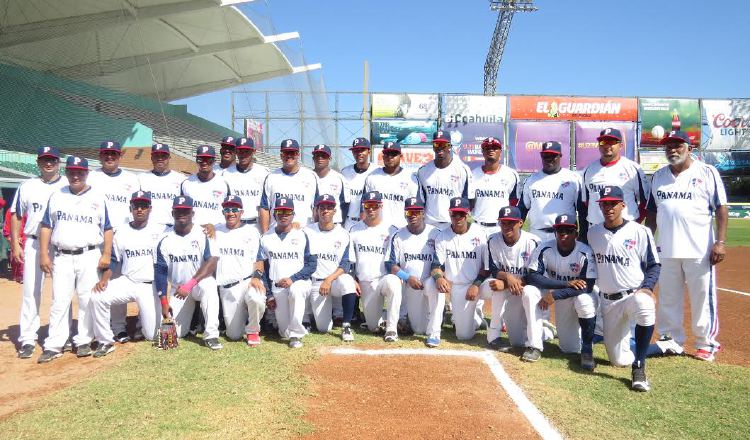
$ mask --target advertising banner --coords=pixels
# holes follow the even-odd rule
[[[642,122],[641,141],[641,146],[658,146],[661,139],[672,130],[680,130],[686,132],[690,138],[692,146],[700,146],[700,111],[698,99],[641,98],[639,102],[641,124]]]
[[[385,121],[372,121],[372,127],[371,140],[373,144],[381,144],[387,141],[400,142],[404,145],[431,145],[433,133],[437,131],[437,121],[431,121],[393,120]]]
[[[495,137],[503,142],[505,116],[507,109],[507,98],[502,96],[452,95],[443,95],[442,105],[444,121],[441,126],[442,130],[450,132],[454,153],[458,154],[461,159],[470,166],[479,166],[483,161],[481,150],[481,142],[488,137]]]
[[[393,118],[398,118],[416,120],[425,120],[432,119],[436,120],[438,116],[438,94],[413,94],[409,93],[393,94],[377,94],[372,94],[372,119]]]
[[[560,120],[618,121],[637,121],[638,102],[636,98],[585,97],[547,96],[510,96],[510,119]]]
[[[736,99],[732,100],[702,100],[703,112],[703,137],[702,150],[710,151],[750,150],[750,99]]]
[[[657,171],[660,168],[668,164],[665,154],[664,149],[640,149],[639,152],[640,162],[639,162],[645,174],[650,175]]]
[[[401,166],[405,169],[415,172],[423,165],[433,160],[434,160],[434,154],[431,147],[406,147],[402,149]],[[377,165],[383,167],[382,147],[375,147],[374,151],[375,158]]]
[[[615,128],[620,130],[623,136],[623,146],[620,154],[634,161],[635,153],[635,136],[636,124],[633,122],[575,122],[575,162],[577,170],[583,170],[586,166],[600,157],[597,138],[602,130],[606,128]]]
[[[745,175],[750,174],[750,151],[703,151],[702,155],[705,162],[714,166],[719,170],[722,175]]]
[[[542,143],[549,141],[559,141],[562,146],[562,153],[561,166],[566,169],[570,164],[570,128],[568,122],[543,122],[521,121],[511,121],[509,125],[509,165],[519,172],[535,172],[542,168],[540,155]]]
[[[257,151],[263,151],[263,123],[260,122],[253,119],[245,119],[245,137],[253,139],[255,147]]]

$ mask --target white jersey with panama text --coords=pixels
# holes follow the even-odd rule
[[[71,193],[68,185],[59,191],[52,193],[47,204],[44,216],[40,223],[52,228],[51,244],[59,249],[74,250],[102,244],[104,231],[112,229],[104,196],[90,188],[76,195]]]
[[[310,253],[317,256],[317,267],[312,277],[318,279],[324,279],[334,273],[340,266],[342,261],[349,262],[350,235],[344,228],[337,224],[329,231],[321,231],[319,223],[313,223],[304,229],[310,241]]]
[[[597,279],[597,267],[595,263],[592,249],[587,245],[581,242],[577,241],[573,250],[566,256],[561,255],[559,251],[555,240],[550,240],[542,243],[536,248],[530,259],[528,267],[529,272],[538,272],[547,277],[559,281],[570,281],[576,279]]]
[[[524,183],[520,204],[528,210],[527,218],[530,228],[537,230],[552,227],[557,216],[563,213],[576,213],[576,205],[581,187],[581,180],[578,174],[566,168],[562,168],[556,174],[549,174],[539,171],[531,175]]]
[[[312,209],[317,191],[317,176],[311,169],[300,166],[297,172],[289,174],[284,171],[280,168],[269,173],[264,183],[260,207],[267,210],[272,211],[277,198],[285,197],[293,201],[294,205],[294,221],[304,226],[312,222]],[[272,214],[270,224],[271,229],[276,224]]]
[[[268,276],[272,283],[284,278],[289,278],[301,270],[304,266],[306,256],[310,254],[310,247],[309,240],[303,229],[292,229],[288,232],[279,234],[272,228],[261,237],[261,241],[259,257],[263,260],[268,260],[269,265]]]
[[[382,206],[381,217],[382,221],[400,228],[406,225],[406,220],[404,216],[404,202],[406,198],[417,196],[418,186],[415,174],[403,168],[394,175],[390,175],[385,172],[383,168],[379,168],[370,174],[365,181],[364,192],[379,191],[382,196]]]
[[[140,189],[140,185],[137,177],[135,174],[125,170],[119,169],[114,173],[110,174],[100,169],[89,172],[87,183],[94,190],[105,196],[111,224],[115,227],[127,223],[131,220],[130,207],[129,203],[132,194]]]
[[[154,270],[155,250],[160,238],[166,233],[167,227],[162,224],[149,221],[144,227],[137,229],[130,224],[125,224],[115,228],[114,232],[112,254],[112,260],[120,263],[122,275],[134,282],[152,282],[154,278]]]
[[[488,270],[487,240],[483,230],[478,224],[472,223],[464,234],[456,234],[449,225],[438,234],[435,245],[435,260],[445,268],[444,273],[446,278],[454,284],[467,285],[473,283],[481,269]]]
[[[615,293],[640,287],[645,277],[644,268],[651,255],[658,264],[659,261],[650,229],[633,221],[624,221],[626,222],[614,231],[610,231],[601,223],[590,228],[588,232],[588,242],[594,253],[598,273],[597,285],[603,293]]]
[[[167,232],[158,243],[155,257],[156,265],[168,268],[168,280],[173,289],[187,282],[193,277],[204,262],[210,258],[219,256],[215,242],[206,236],[199,225],[193,224],[190,232],[182,236],[172,229]]]
[[[223,170],[222,176],[230,187],[230,194],[235,195],[241,198],[243,205],[243,211],[242,220],[252,220],[257,218],[259,205],[261,200],[263,186],[266,176],[270,173],[267,168],[257,163],[253,163],[250,169],[242,170],[238,169],[236,163]]]
[[[419,185],[419,192],[418,197],[425,203],[425,220],[431,223],[442,222],[451,222],[448,210],[450,199],[456,197],[470,198],[474,194],[471,170],[460,160],[454,156],[449,165],[444,168],[437,168],[433,161],[422,166],[417,172],[417,178]]]
[[[359,281],[369,281],[376,280],[386,275],[385,264],[390,237],[396,232],[397,228],[382,221],[377,225],[369,228],[363,220],[350,228],[351,246],[349,254],[351,262],[356,264],[356,276]]]
[[[396,264],[410,275],[422,280],[426,279],[430,273],[435,251],[435,243],[440,230],[431,225],[426,225],[421,234],[414,234],[409,231],[407,227],[400,228],[393,236],[391,240],[389,256],[388,261]]]
[[[653,175],[651,193],[648,204],[648,209],[657,214],[657,248],[661,258],[685,258],[700,259],[706,256],[715,240],[714,230],[711,224],[713,214],[719,207],[727,204],[727,197],[723,183],[716,168],[694,159],[689,168],[675,177],[669,166],[662,167]]]
[[[186,176],[179,172],[171,170],[163,173],[158,173],[152,170],[138,175],[141,190],[150,192],[152,209],[149,217],[149,221],[166,225],[170,225],[174,223],[171,211],[174,198],[181,195],[181,185],[186,180]]]
[[[193,174],[184,181],[181,186],[181,193],[192,198],[194,211],[193,224],[201,225],[208,224],[219,224],[224,222],[224,218],[221,205],[226,196],[230,193],[230,189],[223,176],[216,174],[209,180],[205,181],[200,180],[197,174]]]
[[[320,195],[327,194],[333,196],[337,201],[337,208],[332,221],[335,223],[343,224],[343,216],[341,207],[350,202],[350,193],[347,182],[343,175],[332,169],[329,170],[325,177],[317,177],[318,182],[317,187],[317,193]]]
[[[68,185],[67,177],[63,176],[59,176],[56,180],[46,183],[39,178],[32,178],[23,182],[18,189],[15,194],[13,202],[10,208],[11,212],[21,217],[26,216],[26,221],[23,232],[27,236],[36,236],[38,233],[38,227],[44,216],[47,204],[53,192],[57,192]]]
[[[364,183],[367,177],[378,168],[376,164],[370,163],[367,169],[362,172],[357,172],[354,164],[343,168],[341,172],[347,182],[350,195],[349,196],[349,207],[346,216],[351,219],[351,218],[358,219],[361,211],[361,198],[363,193]]]
[[[603,166],[599,160],[597,160],[588,165],[584,171],[583,180],[583,189],[581,193],[582,200],[588,207],[587,219],[590,224],[597,224],[604,221],[598,202],[599,198],[599,192],[604,186],[611,185],[620,187],[623,191],[626,208],[622,213],[622,217],[627,220],[634,220],[640,217],[639,205],[645,205],[649,192],[650,186],[640,165],[625,157],[621,157],[616,161]]]
[[[506,245],[502,233],[496,233],[491,235],[488,240],[488,258],[491,275],[494,279],[499,271],[522,277],[528,273],[529,262],[534,251],[539,246],[540,240],[536,235],[522,230],[518,241],[511,246]]]
[[[510,167],[501,165],[499,169],[495,172],[490,173],[483,171],[481,166],[472,170],[474,192],[471,196],[474,200],[474,207],[472,211],[472,217],[477,221],[489,224],[497,224],[498,214],[501,208],[516,203],[511,203],[511,199],[517,202],[518,198],[518,191],[519,177],[517,172]]]
[[[246,279],[254,272],[254,264],[258,260],[260,243],[260,235],[256,226],[250,225],[242,225],[231,230],[224,223],[215,226],[215,236],[216,248],[219,258],[216,271],[216,280],[218,285],[222,286]]]

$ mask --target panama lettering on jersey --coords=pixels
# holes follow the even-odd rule
[[[589,223],[596,224],[605,221],[598,206],[599,192],[604,186],[619,186],[623,191],[626,208],[621,215],[627,220],[637,219],[639,215],[639,204],[644,204],[650,189],[649,183],[641,167],[636,163],[626,157],[621,157],[615,163],[603,165],[597,160],[588,165],[584,171],[583,177],[584,189],[581,194],[582,201],[588,205],[587,219]]]
[[[436,240],[434,261],[445,267],[445,277],[455,284],[464,285],[471,284],[481,269],[489,269],[487,249],[487,241],[483,231],[478,225],[472,223],[464,234],[456,234],[451,227],[447,227],[438,234]]]
[[[407,169],[401,169],[396,175],[390,175],[385,172],[383,168],[379,168],[366,178],[364,188],[364,192],[377,191],[381,193],[383,201],[381,216],[383,222],[394,225],[398,228],[402,227],[406,225],[406,221],[404,217],[404,202],[406,198],[417,196],[418,184],[415,175]]]
[[[310,254],[309,240],[303,229],[293,229],[287,233],[278,234],[274,229],[270,229],[267,233],[262,236],[260,242],[260,250],[259,255],[260,259],[267,259],[269,264],[268,276],[272,282],[285,278],[290,277],[300,271],[304,266],[306,256]]]
[[[340,267],[347,273],[350,269],[350,261],[349,257],[350,239],[349,233],[345,229],[339,225],[334,225],[333,229],[329,231],[324,231],[320,229],[319,223],[313,223],[306,228],[305,231],[310,241],[310,253],[317,255],[318,263],[312,278],[323,279],[331,275]]]
[[[39,178],[33,178],[23,182],[16,192],[11,208],[11,212],[21,217],[27,216],[23,231],[25,235],[38,235],[38,227],[44,216],[45,210],[51,194],[68,185],[67,180],[63,175],[56,180],[46,183]]]
[[[224,223],[224,218],[222,212],[221,204],[224,199],[230,192],[230,188],[222,176],[216,174],[208,181],[201,181],[195,173],[182,183],[181,190],[181,194],[192,198],[194,211],[193,223],[199,225]]]
[[[128,171],[120,169],[115,173],[109,174],[100,169],[91,171],[87,179],[87,183],[96,191],[105,196],[109,215],[113,226],[117,226],[128,223],[131,219],[131,215],[129,209],[129,203],[131,194],[140,189],[140,184],[136,175]]]
[[[444,168],[437,168],[434,161],[424,165],[417,170],[418,196],[425,204],[425,217],[428,222],[449,222],[448,205],[450,199],[456,197],[470,198],[474,196],[474,190],[471,170],[455,156],[449,165]]]
[[[356,263],[356,276],[361,281],[367,281],[374,280],[386,275],[385,264],[386,256],[391,236],[397,231],[396,227],[382,222],[375,226],[371,227],[367,226],[364,222],[359,222],[350,228],[351,246],[349,256],[352,263]]]
[[[182,236],[171,230],[164,235],[157,246],[156,259],[154,270],[156,273],[162,267],[167,269],[168,279],[173,289],[191,279],[205,261],[212,257],[218,256],[215,242],[207,237],[199,226],[194,224],[190,232]]]
[[[234,164],[224,170],[222,175],[230,188],[230,194],[241,197],[243,204],[243,209],[242,220],[249,220],[257,218],[257,206],[259,206],[262,194],[263,184],[269,172],[267,168],[257,163],[253,163],[251,168],[246,170],[241,170]]]
[[[141,173],[138,176],[141,191],[151,191],[151,199],[152,209],[148,221],[163,224],[172,224],[173,220],[171,212],[173,199],[181,194],[181,186],[186,177],[181,173],[171,170],[164,173],[157,173],[153,171]]]
[[[522,230],[518,241],[509,247],[505,242],[502,234],[498,233],[491,235],[488,240],[488,246],[489,266],[492,277],[496,276],[497,272],[505,272],[510,274],[522,276],[528,274],[528,266],[532,254],[539,244],[540,240],[536,235],[529,233]]]
[[[364,172],[358,173],[355,169],[355,165],[351,165],[342,169],[341,173],[346,181],[349,192],[349,206],[346,216],[350,218],[358,218],[360,214],[361,205],[361,197],[363,193],[364,184],[367,177],[378,168],[376,164],[370,163],[368,167]]]
[[[318,195],[328,194],[336,198],[337,204],[337,208],[333,218],[333,222],[341,224],[343,223],[343,209],[349,209],[345,205],[351,201],[347,183],[343,175],[331,168],[325,177],[318,177],[317,192]]]
[[[166,233],[166,226],[149,221],[145,226],[139,229],[133,228],[131,224],[124,224],[115,229],[113,238],[112,259],[120,263],[122,275],[135,282],[151,282],[154,278],[154,270],[155,250],[160,238]]]
[[[295,214],[294,215],[294,221],[299,223],[304,226],[310,223],[312,219],[312,209],[317,192],[317,177],[313,171],[308,168],[301,167],[296,173],[288,174],[281,169],[274,170],[267,175],[263,187],[263,191],[260,204],[260,207],[267,210],[271,210],[275,205],[276,200],[283,197],[294,201]],[[272,215],[271,222],[271,227],[275,226],[275,221]]]
[[[67,186],[58,191],[53,193],[50,197],[41,223],[52,229],[51,243],[59,249],[71,250],[100,245],[103,241],[103,232],[112,228],[107,211],[105,198],[99,193],[90,188],[78,194],[72,194]]]
[[[432,225],[426,225],[420,234],[412,234],[406,226],[398,230],[391,238],[390,248],[388,261],[392,264],[396,264],[409,274],[423,280],[428,277],[431,268],[431,264],[434,260],[435,246],[435,242],[440,231]]]
[[[555,174],[549,174],[539,171],[533,174],[525,181],[519,206],[522,211],[528,211],[527,217],[529,225],[532,230],[539,230],[553,226],[555,217],[561,213],[576,211],[576,205],[581,187],[580,177],[573,171],[563,168]]]
[[[593,261],[593,252],[591,248],[585,244],[577,241],[572,251],[566,256],[561,255],[559,251],[555,240],[550,240],[540,244],[535,250],[533,255],[530,257],[528,269],[559,281],[570,281],[576,279],[595,279],[597,276],[597,268]]]

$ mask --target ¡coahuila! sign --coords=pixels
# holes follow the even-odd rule
[[[703,140],[702,149],[708,151],[727,151],[750,150],[750,99],[735,99],[733,100],[702,100],[703,112]]]
[[[507,98],[503,96],[449,95],[444,95],[442,100],[443,120],[441,129],[450,133],[451,142],[455,151],[463,161],[471,166],[481,164],[483,160],[481,149],[481,143],[485,138],[493,137],[502,141],[504,133],[504,124],[507,108]]]
[[[579,120],[602,121],[637,121],[638,100],[634,98],[549,96],[510,96],[510,119],[555,120]]]

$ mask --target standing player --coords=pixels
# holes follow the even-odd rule
[[[645,370],[645,361],[653,332],[655,320],[653,290],[659,277],[660,266],[651,231],[640,224],[621,218],[625,206],[622,189],[615,186],[605,186],[599,193],[599,203],[605,222],[593,226],[588,233],[588,242],[593,250],[596,262],[601,301],[600,310],[603,320],[604,342],[610,362],[618,367],[632,366],[632,376],[631,389],[638,391],[649,391],[650,387]],[[635,354],[631,349],[630,343],[631,329],[630,321],[635,319]]]
[[[223,307],[223,315],[226,326],[226,337],[231,340],[238,340],[245,334],[247,345],[253,347],[259,345],[261,341],[259,337],[260,321],[266,309],[266,289],[263,283],[263,261],[257,261],[260,243],[260,235],[256,227],[242,223],[243,209],[243,200],[238,195],[228,195],[222,203],[223,213],[226,220],[224,224],[215,225],[216,245],[219,255],[216,273],[216,278]],[[241,161],[241,154],[237,154]]]
[[[78,358],[93,354],[90,346],[93,336],[93,322],[90,311],[91,290],[99,280],[98,271],[109,268],[113,234],[109,219],[105,198],[85,182],[88,176],[88,161],[84,158],[69,156],[66,161],[66,175],[69,185],[51,194],[39,230],[39,263],[42,271],[53,276],[53,302],[50,310],[49,331],[39,363],[46,363],[60,357],[69,333],[69,316],[73,293],[78,295],[78,333],[74,338]],[[54,267],[52,262],[50,244],[55,248]]]
[[[308,333],[302,323],[311,286],[311,277],[317,268],[317,257],[310,252],[310,245],[308,237],[304,230],[294,227],[295,213],[294,200],[284,197],[277,197],[274,202],[274,214],[275,226],[261,237],[259,260],[267,260],[269,268],[267,273],[272,295],[267,306],[274,310],[280,337],[289,339],[289,348],[299,348],[303,347],[302,338]]]
[[[388,241],[397,228],[382,221],[381,217],[382,197],[378,191],[363,193],[362,204],[364,215],[363,221],[355,224],[350,230],[351,243],[350,258],[355,265],[354,272],[359,285],[367,327],[372,332],[377,332],[382,321],[382,313],[384,302],[386,310],[385,330],[384,341],[389,342],[394,342],[398,340],[397,328],[401,301],[401,283],[398,277],[387,272],[384,264],[387,253]]]
[[[162,305],[163,313],[171,307],[177,331],[178,337],[185,337],[188,333],[196,302],[200,301],[200,307],[205,321],[204,344],[213,351],[224,348],[218,339],[219,333],[218,327],[219,303],[216,280],[213,276],[216,270],[218,258],[214,241],[208,238],[199,227],[194,227],[194,201],[188,196],[179,196],[174,199],[172,207],[174,228],[161,238],[157,246],[154,267],[154,283]]]
[[[520,210],[514,206],[506,206],[499,209],[498,218],[501,231],[490,236],[487,243],[490,277],[480,285],[480,295],[484,298],[492,298],[492,318],[487,334],[487,339],[491,347],[504,352],[509,352],[512,346],[526,346],[521,359],[528,362],[535,362],[540,358],[543,347],[542,335],[543,329],[541,311],[538,306],[541,294],[538,288],[527,284],[524,279],[527,274],[531,256],[539,244],[539,238],[521,229],[523,225]],[[504,344],[500,337],[503,322],[506,323],[510,345]]]
[[[225,136],[220,142],[220,162],[212,167],[217,174],[222,174],[223,170],[227,169],[236,163],[236,141],[237,139],[231,136]]]
[[[137,302],[144,339],[153,340],[159,322],[156,313],[159,308],[159,299],[153,287],[154,272],[153,267],[155,245],[167,229],[163,224],[149,222],[151,208],[151,196],[149,192],[137,191],[130,197],[130,204],[133,220],[127,224],[118,226],[114,232],[111,265],[119,264],[121,275],[110,282],[112,270],[108,268],[103,273],[100,280],[94,287],[94,293],[91,298],[91,312],[93,316],[95,338],[99,344],[93,356],[103,357],[115,350],[114,344],[115,336],[110,326],[111,309],[116,305],[125,305],[132,301]]]
[[[336,198],[332,195],[325,194],[318,196],[316,202],[316,207],[318,222],[305,227],[305,232],[310,240],[310,252],[317,257],[317,267],[312,276],[310,299],[317,329],[324,332],[331,330],[333,325],[333,302],[334,296],[340,298],[343,318],[342,323],[342,340],[348,342],[354,341],[354,334],[351,328],[351,322],[353,317],[357,294],[356,283],[350,274],[351,264],[349,259],[350,237],[348,232],[333,220],[336,212]]]
[[[557,215],[554,225],[556,239],[544,242],[539,245],[530,259],[526,280],[530,284],[544,291],[538,306],[546,310],[555,304],[555,318],[561,350],[565,353],[581,353],[581,367],[590,371],[595,368],[592,347],[594,334],[596,309],[592,291],[598,275],[591,248],[578,240],[578,226],[574,213]]]
[[[385,263],[386,269],[389,273],[396,275],[403,282],[402,293],[402,304],[405,302],[411,330],[415,333],[428,335],[425,344],[429,347],[437,347],[440,343],[441,333],[442,315],[445,303],[445,294],[437,292],[433,283],[428,283],[432,263],[435,250],[435,241],[440,231],[431,225],[427,225],[424,220],[424,206],[416,197],[411,197],[405,200],[404,213],[408,225],[398,230],[391,238],[389,257]],[[426,285],[433,287],[427,290]]]
[[[361,197],[363,193],[364,183],[367,176],[377,168],[376,164],[370,162],[371,146],[370,141],[365,138],[356,138],[352,143],[351,150],[355,163],[342,169],[341,173],[347,181],[347,185],[350,191],[348,212],[341,212],[346,217],[345,228],[350,229],[353,224],[360,221],[361,209]]]
[[[401,158],[401,144],[392,142],[385,142],[382,151],[384,166],[375,170],[365,179],[364,192],[380,191],[383,201],[381,213],[382,221],[398,228],[404,227],[407,223],[403,213],[405,198],[417,196],[418,185],[415,175],[400,166]]]
[[[230,187],[230,193],[241,198],[243,206],[247,208],[242,210],[242,224],[257,224],[258,214],[257,208],[260,203],[261,195],[264,181],[269,172],[267,168],[260,164],[253,162],[255,150],[254,141],[249,138],[242,137],[235,140],[237,162],[225,169],[222,176]]]
[[[317,189],[317,194],[326,194],[334,196],[338,201],[341,210],[336,210],[333,221],[341,225],[344,224],[342,213],[348,212],[348,207],[350,195],[346,180],[340,173],[330,168],[331,151],[328,146],[320,144],[314,147],[312,155],[314,166],[314,171],[318,178]]]
[[[501,165],[502,159],[502,144],[500,140],[491,137],[484,139],[481,145],[484,161],[483,165],[472,170],[474,187],[472,217],[483,229],[488,237],[495,232],[499,232],[500,228],[495,218],[502,207],[510,206],[516,206],[518,202],[518,190],[519,178],[518,173],[510,167]]]
[[[224,223],[221,207],[221,203],[230,192],[230,188],[223,177],[214,172],[213,165],[215,161],[215,152],[212,146],[203,145],[198,147],[196,153],[196,160],[198,167],[198,171],[183,182],[181,188],[181,195],[189,197],[194,202],[194,214],[193,223],[200,225]]]
[[[151,148],[151,160],[153,168],[150,172],[145,172],[138,175],[139,182],[141,190],[151,194],[151,212],[149,216],[149,222],[171,226],[173,221],[171,210],[172,202],[181,192],[181,185],[187,177],[179,172],[170,170],[170,150],[169,145],[161,143],[154,143]]]
[[[680,131],[673,131],[662,140],[669,165],[661,168],[653,175],[651,196],[648,204],[649,212],[648,225],[654,230],[658,227],[657,248],[662,264],[658,310],[662,342],[672,338],[681,347],[685,341],[683,318],[684,289],[686,284],[690,300],[693,334],[695,338],[696,358],[707,361],[713,361],[721,346],[717,340],[719,326],[715,274],[715,265],[724,261],[726,254],[725,243],[727,232],[728,215],[727,200],[723,183],[716,168],[693,159],[687,134]],[[711,218],[715,215],[716,232],[711,225]]]
[[[451,220],[451,225],[442,230],[437,236],[435,244],[435,254],[432,264],[431,277],[439,293],[450,294],[451,305],[457,340],[468,340],[473,338],[483,319],[478,313],[477,307],[479,288],[486,276],[488,268],[487,261],[487,245],[485,233],[477,224],[467,222],[470,209],[468,200],[460,197],[450,199],[448,208]]]
[[[434,225],[441,229],[451,225],[451,218],[449,214],[450,200],[457,197],[468,199],[473,193],[472,174],[469,168],[461,161],[453,157],[449,132],[438,131],[433,134],[433,150],[436,158],[431,162],[420,167],[417,173],[419,188],[418,197],[425,203],[425,217],[428,224]]]
[[[300,148],[298,142],[293,139],[286,139],[281,142],[280,149],[280,156],[283,163],[281,168],[274,170],[267,176],[263,185],[263,191],[259,208],[259,223],[261,233],[265,233],[273,226],[270,211],[276,204],[276,199],[283,198],[293,201],[295,208],[293,226],[297,228],[301,228],[312,222],[313,218],[312,208],[315,200],[317,189],[317,175],[311,170],[300,165]]]
[[[33,355],[40,325],[39,308],[44,280],[44,275],[39,266],[39,252],[38,229],[44,215],[47,202],[53,193],[68,185],[67,179],[59,174],[60,153],[56,147],[44,146],[38,149],[37,161],[40,177],[26,180],[17,190],[11,208],[11,258],[19,264],[23,264],[23,294],[19,320],[19,349],[17,353],[19,358],[28,359]],[[26,237],[25,244],[21,246],[20,234],[22,227],[22,220],[25,215],[26,221],[23,227],[23,233]]]

